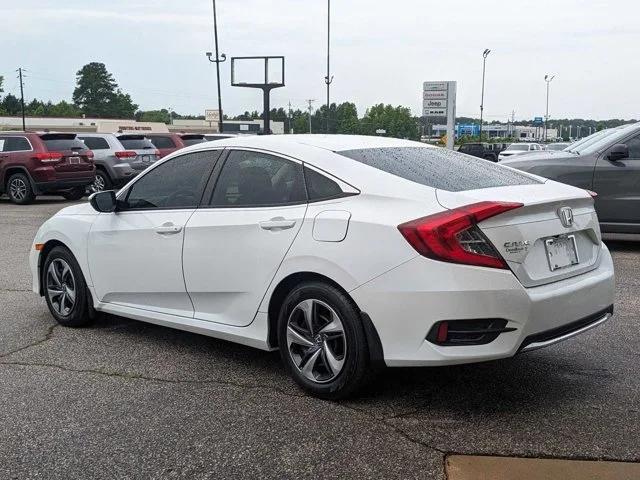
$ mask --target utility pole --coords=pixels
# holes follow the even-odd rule
[[[292,113],[291,106],[291,101],[289,101],[288,104],[288,133],[290,134],[292,133],[291,122]]]
[[[482,133],[483,115],[483,111],[484,91],[485,77],[486,59],[491,51],[490,49],[485,49],[483,53],[483,62],[482,85],[481,101],[480,110],[480,120],[479,137],[479,141],[482,142]]]
[[[544,127],[544,140],[546,143],[547,139],[547,124],[549,116],[549,85],[554,78],[555,77],[554,75],[550,77],[548,76],[550,75],[545,75],[544,79],[546,83],[546,111]]]
[[[327,89],[326,112],[326,133],[329,134],[330,123],[329,119],[330,105],[330,85],[334,79],[330,74],[330,0],[327,0],[327,74],[325,78],[325,81]]]
[[[312,133],[312,124],[311,120],[312,108],[312,103],[316,100],[314,99],[309,99],[307,100],[308,104],[308,117],[309,133]]]
[[[24,132],[26,130],[25,113],[24,96],[23,75],[23,70],[20,66],[17,71],[19,76],[20,87],[21,99],[21,104],[22,124],[22,128]]]
[[[221,134],[223,131],[223,117],[221,95],[220,68],[220,64],[226,60],[226,56],[224,53],[219,56],[218,42],[217,21],[216,0],[212,0],[213,12],[214,33],[215,53],[215,59],[212,59],[212,52],[206,52],[206,55],[209,61],[216,64],[217,86],[219,119],[218,122],[218,129]]]

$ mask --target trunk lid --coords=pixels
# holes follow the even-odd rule
[[[93,154],[82,141],[76,138],[76,134],[70,133],[49,133],[39,135],[49,152],[57,152],[62,154],[62,158],[53,165],[57,175],[61,178],[72,178],[77,175],[92,171],[94,163],[93,158]]]
[[[584,273],[597,267],[599,261],[601,237],[598,220],[591,196],[584,190],[548,181],[543,184],[510,186],[455,192],[436,190],[438,201],[443,207],[450,209],[483,201],[498,201],[523,203],[522,207],[482,221],[477,225],[506,261],[513,272],[525,287],[532,287],[557,281]],[[568,214],[560,209],[570,209],[571,222],[560,218]]]

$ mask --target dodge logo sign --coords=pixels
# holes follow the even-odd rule
[[[572,209],[569,207],[562,207],[558,209],[557,213],[560,219],[563,226],[568,228],[572,226],[574,219]]]

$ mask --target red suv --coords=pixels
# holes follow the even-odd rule
[[[37,195],[48,194],[59,194],[69,200],[78,200],[85,194],[87,186],[94,182],[95,170],[92,151],[72,133],[0,132],[0,194],[6,193],[12,202],[19,204],[29,204]]]
[[[198,143],[207,142],[203,134],[175,133],[145,133],[145,136],[150,140],[160,153],[160,158],[170,154],[179,149]]]

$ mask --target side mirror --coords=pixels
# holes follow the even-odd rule
[[[617,144],[612,147],[609,153],[608,158],[609,160],[614,161],[620,160],[622,159],[629,158],[629,150],[627,145],[623,144]]]
[[[111,213],[116,210],[117,202],[115,192],[112,190],[93,193],[89,198],[89,202],[94,209],[99,212],[104,213]]]

